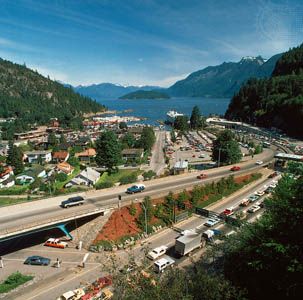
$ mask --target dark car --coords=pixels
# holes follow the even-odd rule
[[[66,208],[73,206],[80,205],[84,204],[84,198],[80,196],[78,196],[69,198],[68,199],[61,202],[61,207]]]
[[[31,265],[40,265],[45,266],[49,265],[51,260],[48,258],[43,257],[39,256],[32,256],[28,257],[25,261],[24,264]]]
[[[234,171],[239,171],[241,168],[238,166],[234,166],[229,170]]]

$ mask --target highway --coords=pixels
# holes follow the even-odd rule
[[[141,200],[144,196],[158,197],[167,194],[170,190],[174,192],[200,184],[214,181],[232,174],[237,175],[243,174],[249,172],[256,171],[262,167],[255,164],[256,160],[263,160],[264,164],[270,162],[274,156],[274,151],[271,149],[267,149],[262,153],[257,155],[251,160],[237,164],[241,166],[241,170],[234,173],[230,171],[230,166],[221,167],[202,172],[207,174],[208,178],[202,181],[196,178],[198,172],[191,173],[152,180],[145,183],[146,189],[143,193],[131,195],[124,194],[127,186],[122,186],[104,191],[96,191],[87,197],[87,204],[79,207],[75,207],[67,209],[62,209],[59,205],[64,198],[69,196],[40,200],[31,202],[7,207],[0,208],[0,236],[6,232],[21,228],[30,224],[34,224],[45,223],[45,220],[63,217],[62,219],[72,214],[85,211],[93,210],[97,208],[118,206],[118,195],[122,195],[122,205],[125,205],[135,200]]]

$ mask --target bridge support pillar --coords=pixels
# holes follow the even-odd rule
[[[66,224],[60,224],[56,226],[58,228],[68,237],[72,240],[73,240],[73,237],[70,233],[66,228],[66,226],[65,228]]]

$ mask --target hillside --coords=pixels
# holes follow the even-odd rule
[[[97,100],[101,100],[103,98],[118,98],[128,93],[134,92],[138,90],[148,90],[146,91],[152,90],[157,88],[159,87],[153,86],[141,86],[143,87],[135,86],[129,86],[125,87],[123,86],[110,83],[103,83],[99,84],[95,84],[87,86],[78,86],[73,88],[75,91],[81,94],[92,98]]]
[[[171,98],[167,94],[162,92],[156,91],[148,91],[140,90],[138,91],[132,92],[125,95],[119,98],[120,99],[166,99]]]
[[[242,86],[239,92],[233,97],[226,113],[226,118],[235,120],[239,120],[265,127],[275,127],[280,129],[293,136],[303,137],[303,126],[301,126],[303,119],[303,43],[302,45],[287,52],[278,60],[275,67],[271,78],[262,80],[252,79]]]
[[[36,122],[41,124],[49,122],[49,118],[56,117],[64,124],[69,125],[73,119],[80,116],[84,113],[95,112],[106,109],[103,106],[88,98],[75,93],[72,89],[65,87],[59,83],[51,80],[28,68],[2,59],[0,59],[0,117],[14,117],[25,122],[32,124]]]
[[[244,57],[238,62],[224,62],[223,64],[216,66],[211,66],[193,73],[183,80],[178,81],[167,90],[169,94],[174,96],[203,97],[225,97],[227,98],[233,96],[239,89],[242,84],[251,77],[262,78],[266,78],[270,76],[277,60],[282,54],[278,54],[266,61],[261,57]]]

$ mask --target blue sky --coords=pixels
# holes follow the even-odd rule
[[[93,83],[109,82],[127,85],[131,84],[142,85],[146,84],[153,85],[168,86],[192,72],[210,65],[220,64],[225,61],[239,61],[242,56],[254,56],[261,55],[266,58],[295,46],[303,42],[303,1],[253,0],[100,0],[0,0],[0,57],[26,65],[52,78],[76,85],[87,85]]]

